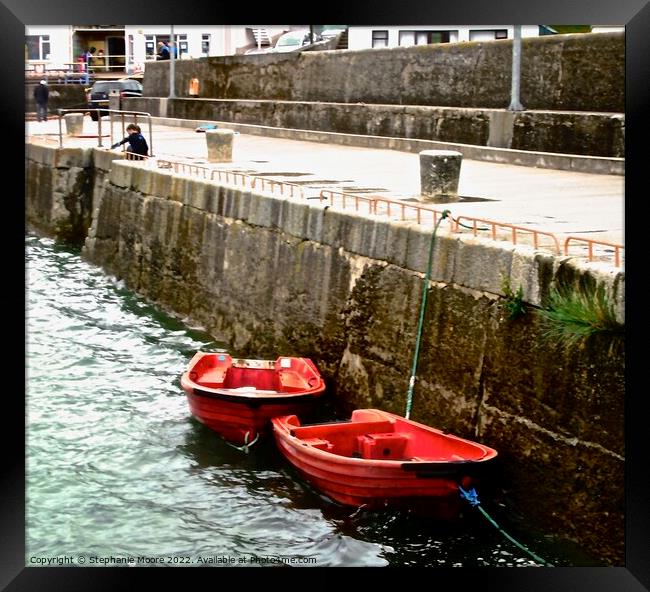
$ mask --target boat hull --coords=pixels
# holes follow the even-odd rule
[[[477,444],[485,453],[482,460],[452,459],[452,453],[446,460],[434,460],[422,443],[416,446],[407,439],[416,440],[418,431],[434,430],[426,426],[409,421],[411,431],[405,432],[393,424],[378,425],[373,434],[370,426],[364,425],[357,430],[353,422],[332,426],[332,431],[328,432],[327,423],[320,426],[304,426],[313,432],[302,436],[288,417],[272,419],[274,437],[280,451],[304,479],[333,500],[345,505],[375,509],[388,507],[407,508],[440,519],[454,519],[463,505],[458,486],[468,488],[475,485],[488,461],[496,457],[496,451]],[[337,430],[350,432],[350,442],[344,442]],[[389,421],[399,417],[384,413],[383,418]],[[408,446],[419,454],[416,458],[409,455]],[[338,450],[346,454],[335,454],[331,450]]]
[[[181,385],[186,394],[190,411],[194,417],[228,441],[236,445],[246,445],[270,434],[270,420],[274,417],[290,414],[310,416],[325,390],[325,384],[317,369],[309,359],[283,357],[276,360],[233,360],[228,354],[197,352],[181,377]]]
[[[249,444],[258,437],[267,437],[270,433],[270,420],[275,417],[290,414],[305,416],[312,414],[316,403],[315,397],[310,395],[304,399],[284,402],[276,401],[271,404],[266,404],[244,399],[238,401],[215,399],[200,389],[194,389],[192,393],[187,393],[188,404],[191,414],[200,422],[217,433],[226,440],[237,445]]]

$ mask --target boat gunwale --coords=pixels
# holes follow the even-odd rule
[[[196,383],[192,383],[193,395],[217,400],[221,400],[245,404],[248,400],[252,404],[273,404],[292,403],[311,400],[320,396],[324,393],[325,387],[311,391],[302,391],[294,393],[278,392],[272,393],[256,393],[252,391],[241,392],[237,393],[232,390],[221,388],[215,388],[200,386],[196,386]]]
[[[317,459],[330,461],[337,458],[336,464],[354,467],[372,467],[390,469],[399,468],[406,473],[430,470],[441,470],[445,467],[458,471],[464,468],[469,469],[473,466],[480,466],[497,458],[498,452],[489,446],[451,434],[446,433],[436,428],[410,420],[403,420],[425,432],[432,432],[443,437],[472,445],[484,453],[482,457],[473,459],[447,460],[440,460],[416,456],[398,459],[369,459],[342,455],[316,447],[308,442],[309,438],[303,439],[291,431],[296,428],[308,426],[306,425],[292,425],[284,421],[285,417],[278,417],[271,420],[273,432],[290,447],[296,449],[296,456],[300,456],[298,451],[312,455]],[[335,426],[342,423],[348,424],[356,422],[349,420],[342,422],[327,422],[316,424],[307,424],[311,427],[316,426]],[[377,411],[395,424],[396,419],[405,419],[380,410],[372,410]]]
[[[291,436],[288,432],[280,435],[288,445],[303,452],[307,452],[318,458],[327,459],[341,459],[338,464],[362,467],[397,468],[407,472],[413,472],[432,468],[453,466],[459,469],[463,467],[468,468],[472,466],[490,461],[496,458],[496,454],[489,456],[487,455],[478,459],[471,459],[459,461],[449,460],[436,460],[424,458],[420,460],[416,457],[412,457],[400,459],[368,459],[346,456],[317,448],[295,436]]]

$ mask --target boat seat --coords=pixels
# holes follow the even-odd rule
[[[353,438],[365,434],[390,430],[393,424],[389,421],[367,421],[365,422],[345,422],[330,424],[318,424],[292,427],[291,434],[303,439],[313,437],[318,437],[325,432],[331,431],[332,435],[342,436],[346,438]]]
[[[293,391],[301,391],[310,388],[306,380],[296,372],[284,370],[279,373],[279,380],[282,390],[290,392]]]
[[[215,388],[219,386],[224,382],[225,370],[218,368],[212,368],[203,373],[197,383],[206,386]]]
[[[406,448],[410,439],[405,434],[390,432],[385,433],[380,433],[366,434],[357,437],[357,443],[359,452],[364,459],[383,460],[406,460]]]

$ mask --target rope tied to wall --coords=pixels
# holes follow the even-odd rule
[[[464,490],[461,485],[458,485],[462,498],[466,500],[472,507],[476,507],[487,520],[505,537],[519,548],[528,554],[531,558],[545,566],[552,567],[552,564],[543,559],[531,551],[522,544],[517,541],[500,527],[492,517],[484,510],[480,504],[476,490],[473,488],[468,491]]]
[[[427,267],[424,281],[423,282],[422,297],[420,309],[417,333],[415,348],[411,373],[406,398],[406,403],[405,418],[409,420],[411,411],[413,399],[413,393],[415,384],[417,367],[419,356],[424,320],[428,290],[428,286],[430,279],[433,255],[433,250],[436,234],[439,226],[443,220],[450,216],[450,210],[443,210],[441,217],[437,222],[432,233],[429,249]]]

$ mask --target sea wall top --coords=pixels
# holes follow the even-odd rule
[[[175,92],[177,97],[188,97],[190,79],[198,78],[201,98],[234,99],[253,99],[441,106],[483,108],[505,108],[510,104],[512,56],[512,40],[484,42],[467,42],[381,49],[325,51],[227,56],[175,61]],[[522,39],[521,86],[521,101],[528,110],[569,110],[624,113],[625,67],[625,38],[622,32],[544,36]],[[169,90],[169,62],[152,62],[147,64],[144,79],[144,96],[167,97]]]

